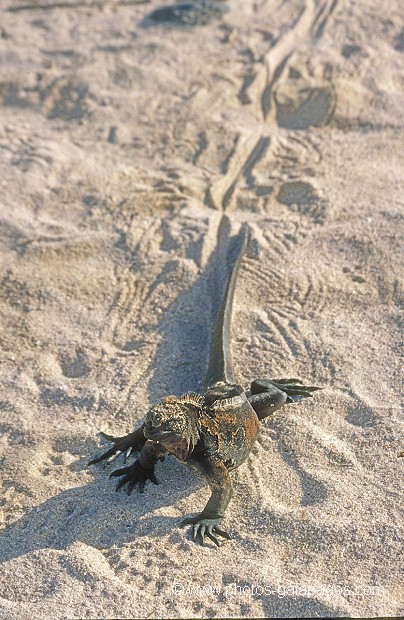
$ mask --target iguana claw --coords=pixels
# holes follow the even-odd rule
[[[192,532],[192,539],[203,545],[205,536],[214,542],[215,545],[219,547],[220,543],[215,534],[219,535],[228,540],[231,540],[231,535],[219,527],[221,520],[220,518],[201,518],[201,514],[196,517],[184,519],[181,523],[181,527],[188,525],[193,525]]]
[[[124,454],[124,462],[129,457],[133,449],[136,449],[135,440],[135,433],[131,433],[127,435],[119,437],[114,437],[105,433],[101,432],[99,433],[105,440],[114,442],[114,446],[101,455],[89,461],[87,465],[95,464],[105,460],[107,464],[113,463],[123,452]]]
[[[112,456],[107,459],[107,464],[111,464],[112,463],[122,454],[122,450],[117,450]]]
[[[154,469],[147,469],[142,466],[138,459],[131,466],[116,470],[111,473],[110,477],[124,476],[118,483],[115,490],[117,491],[128,482],[127,491],[129,496],[138,483],[140,492],[144,491],[146,481],[150,480],[157,485],[158,481],[154,473]]]

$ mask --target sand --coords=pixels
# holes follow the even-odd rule
[[[201,5],[190,14],[167,10],[171,26],[150,14],[170,4],[165,0],[2,0],[0,35],[0,248],[1,444],[2,514],[0,596],[1,618],[293,617],[394,616],[403,612],[399,578],[401,541],[400,484],[400,299],[403,277],[400,249],[403,245],[404,30],[400,0],[231,0]],[[171,456],[157,466],[158,486],[148,485],[144,494],[115,493],[115,482],[107,477],[115,466],[86,468],[87,460],[107,447],[98,430],[118,435],[131,431],[162,396],[201,389],[218,289],[211,276],[225,271],[223,255],[216,268],[212,263],[222,216],[229,237],[248,222],[252,237],[241,271],[234,307],[233,350],[237,379],[247,388],[253,378],[294,376],[324,387],[313,399],[283,408],[262,425],[253,453],[233,475],[235,492],[223,524],[234,536],[220,547],[196,545],[180,520],[201,510],[210,493],[202,478]]]

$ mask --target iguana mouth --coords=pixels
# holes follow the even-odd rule
[[[163,437],[173,436],[174,434],[172,430],[164,429],[160,427],[161,428],[152,428],[151,425],[146,424],[144,430],[144,434],[147,439],[153,439]]]

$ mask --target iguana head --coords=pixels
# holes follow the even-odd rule
[[[145,422],[144,433],[146,438],[160,443],[171,453],[181,460],[185,460],[192,452],[199,437],[199,433],[198,412],[200,411],[203,401],[201,396],[194,394],[185,394],[179,397],[173,396],[165,397],[157,404],[152,407],[147,414]]]

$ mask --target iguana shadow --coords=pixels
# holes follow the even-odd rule
[[[154,371],[148,386],[150,401],[155,403],[168,394],[178,395],[191,391],[202,391],[204,378],[208,363],[210,343],[218,310],[221,303],[229,275],[240,245],[240,239],[229,235],[231,226],[228,216],[223,216],[218,229],[216,247],[193,284],[181,292],[165,311],[158,329],[161,339],[155,353],[153,365]],[[189,257],[199,264],[203,246],[198,242],[187,251]],[[170,262],[165,269],[170,270]]]
[[[115,493],[115,484],[101,471],[95,476],[95,480],[83,486],[74,487],[46,500],[0,532],[0,563],[42,549],[64,550],[78,541],[98,549],[108,549],[113,545],[119,547],[142,536],[162,536],[172,533],[180,524],[182,517],[180,513],[177,518],[152,514],[164,506],[175,504],[202,485],[202,479],[195,473],[178,462],[173,457],[169,457],[164,464],[158,464],[157,473],[160,482],[158,486],[150,485],[143,494],[135,490],[129,498],[124,490]],[[104,471],[111,471],[110,467]]]
[[[116,480],[110,480],[107,475],[116,467],[99,464],[93,468],[94,481],[89,484],[69,489],[35,507],[21,518],[0,532],[0,562],[43,548],[65,549],[78,540],[100,549],[123,544],[142,535],[161,535],[172,531],[180,522],[183,515],[179,514],[177,519],[171,517],[149,516],[164,505],[172,505],[204,485],[203,479],[172,457],[167,457],[163,463],[158,464],[156,473],[161,484],[157,486],[149,483],[143,495],[135,489],[129,499],[123,488],[119,493],[115,493]],[[209,342],[209,329],[222,293],[217,290],[213,296],[208,293],[209,288],[224,288],[228,274],[226,261],[231,259],[231,250],[238,245],[227,241],[230,230],[228,218],[223,218],[219,230],[220,241],[201,274],[190,288],[179,294],[167,310],[160,324],[159,331],[162,337],[153,361],[155,370],[148,387],[151,402],[156,402],[167,394],[167,388],[163,393],[161,385],[167,384],[171,393],[179,394],[200,388],[207,363]],[[82,442],[77,451],[82,457],[83,469],[96,449],[89,441],[87,448]],[[202,507],[194,506],[189,512]],[[115,465],[122,466],[118,460]]]

